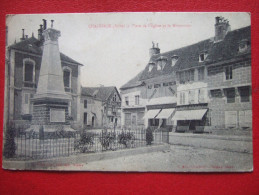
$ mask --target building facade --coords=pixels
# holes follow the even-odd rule
[[[44,23],[38,31],[38,36],[36,39],[33,34],[29,37],[23,33],[20,41],[8,47],[7,54],[8,57],[6,73],[8,75],[6,95],[8,98],[8,104],[6,104],[7,115],[8,121],[12,121],[31,124],[30,123],[33,113],[33,102],[31,101],[36,93],[38,85],[42,58],[44,40],[42,33],[46,28]],[[63,74],[64,90],[71,101],[69,101],[68,111],[69,119],[75,123],[79,122],[80,116],[79,112],[80,104],[80,96],[81,92],[80,81],[80,67],[83,65],[60,52],[60,57]]]
[[[135,125],[135,121],[134,113],[141,113],[142,118],[137,118],[138,121],[142,120],[145,126],[172,126],[177,131],[198,131],[233,128],[238,129],[250,129],[252,126],[251,69],[251,30],[250,26],[231,31],[230,25],[228,21],[221,17],[215,17],[215,32],[214,37],[185,47],[163,53],[160,53],[160,49],[154,45],[150,50],[150,59],[144,70],[137,75],[137,76],[121,87],[122,101],[122,125]],[[134,96],[139,98],[141,104],[136,106],[136,99],[134,102]]]
[[[80,110],[81,115],[80,122],[82,126],[87,127],[87,126],[93,128],[93,127],[97,128],[108,127],[112,128],[115,126],[120,128],[121,122],[121,98],[116,87],[115,86],[107,87],[101,86],[103,87],[82,87],[81,94],[81,100],[80,104],[81,112]]]

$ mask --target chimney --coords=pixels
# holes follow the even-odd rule
[[[42,31],[43,33],[43,25],[41,24],[39,29],[38,30],[38,40],[41,41],[43,40]]]
[[[47,28],[47,20],[45,19],[43,19],[43,30],[46,30]]]
[[[222,17],[217,16],[215,19],[215,35],[214,42],[218,42],[223,40],[227,34],[231,29],[230,25],[228,20],[227,20]]]
[[[152,48],[149,49],[149,53],[150,57],[151,57],[156,54],[159,54],[160,52],[160,50],[158,46],[158,42],[156,46],[155,47],[155,43],[153,41],[152,43]]]
[[[53,26],[54,20],[51,20],[51,28],[53,28]]]
[[[20,39],[21,41],[25,40],[24,29],[22,29],[22,37]]]

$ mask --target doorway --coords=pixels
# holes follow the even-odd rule
[[[92,116],[92,127],[94,127],[94,124],[95,120],[94,116]]]

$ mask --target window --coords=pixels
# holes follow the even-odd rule
[[[175,85],[176,84],[175,81],[173,82],[169,82],[168,85],[171,86]]]
[[[231,80],[233,77],[232,66],[229,66],[225,67],[225,80]]]
[[[148,89],[152,89],[152,85],[148,85]]]
[[[184,72],[180,72],[179,75],[179,77],[180,83],[184,83],[185,79],[184,76]]]
[[[240,41],[238,50],[241,54],[242,53],[248,50],[250,43],[247,39],[242,40]]]
[[[240,101],[243,102],[249,102],[250,100],[250,96],[249,87],[243,87],[239,89],[240,91]]]
[[[129,105],[129,98],[127,97],[125,97],[125,104],[128,105]]]
[[[32,87],[32,88],[34,87],[35,77],[35,62],[32,60],[28,58],[27,58],[23,60],[23,75],[24,87]]]
[[[198,98],[199,103],[204,103],[205,101],[205,91],[206,93],[205,89],[199,89],[198,93],[199,91]]]
[[[204,62],[207,57],[207,53],[201,53],[199,56],[199,62]]]
[[[25,74],[24,81],[29,82],[33,82],[33,64],[30,62],[26,62],[25,65],[25,69],[24,67],[25,71],[25,73],[24,76]]]
[[[63,75],[64,87],[66,88],[70,88],[70,70],[66,69],[63,70]]]
[[[172,58],[172,66],[176,66],[175,65],[179,57],[174,55]]]
[[[162,85],[159,84],[154,84],[154,88],[158,88]]]
[[[116,98],[116,93],[113,97],[113,101],[116,102],[117,96]]]
[[[169,86],[169,83],[163,83],[163,86]]]
[[[190,91],[189,92],[189,104],[194,104],[195,102],[195,92],[196,91],[192,90]]]
[[[200,68],[198,70],[198,81],[204,80],[204,67]]]
[[[235,89],[227,89],[226,91],[227,103],[235,103]]]
[[[194,70],[188,70],[186,71],[180,72],[179,75],[179,79],[181,84],[186,83],[184,82],[194,81]]]
[[[139,105],[139,95],[136,95],[135,98],[135,105]]]
[[[151,72],[154,66],[155,65],[150,63],[149,68],[149,70],[147,71]]]
[[[210,91],[211,97],[216,98],[222,98],[222,93],[220,89],[215,89],[217,90],[212,90]]]
[[[167,62],[167,58],[163,56],[162,56],[158,58],[157,61],[157,70],[163,70]]]
[[[194,81],[194,70],[189,70],[189,81]]]
[[[180,95],[180,104],[185,104],[185,92],[181,92]]]
[[[84,113],[84,124],[88,125],[87,124],[87,113]]]
[[[87,108],[87,102],[88,104],[87,100],[84,100],[84,108]]]

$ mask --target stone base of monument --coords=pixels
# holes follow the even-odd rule
[[[68,132],[75,132],[79,131],[74,129],[69,125],[32,125],[27,129],[24,131],[28,132],[32,132],[39,133],[41,127],[43,127],[43,131],[45,132],[52,133],[63,131]]]
[[[67,134],[66,132],[77,132],[75,129],[71,128],[69,119],[68,102],[61,99],[58,99],[54,101],[53,99],[47,99],[43,100],[34,100],[33,109],[33,113],[31,126],[27,129],[24,131],[33,133],[40,134],[44,131],[44,136],[50,135],[60,134],[58,135]]]

